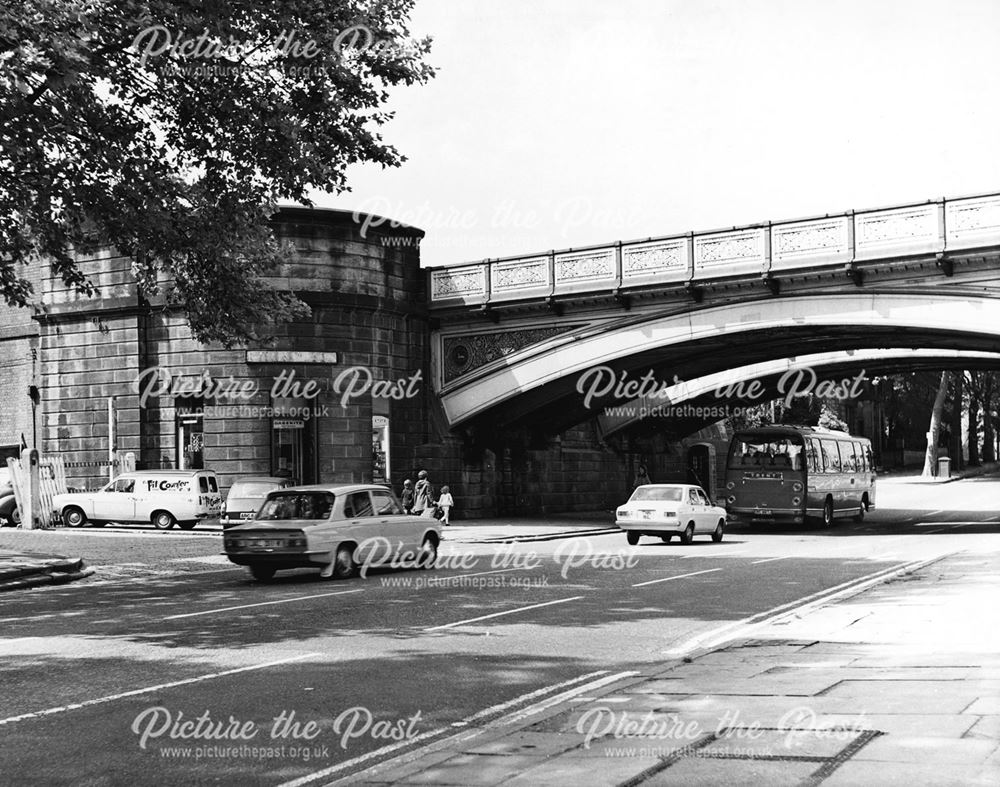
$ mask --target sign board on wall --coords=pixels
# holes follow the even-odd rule
[[[373,442],[372,457],[372,482],[390,484],[390,459],[389,436],[389,417],[384,415],[372,415],[372,438]]]

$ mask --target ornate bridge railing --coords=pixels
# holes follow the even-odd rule
[[[860,262],[973,249],[1000,243],[1000,193],[845,213],[817,218],[762,223],[723,231],[693,232],[653,239],[625,242],[428,269],[431,307],[476,306],[584,293],[626,292],[632,288],[703,282],[730,277],[769,277],[794,270],[817,269]]]

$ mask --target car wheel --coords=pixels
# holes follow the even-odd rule
[[[720,520],[717,525],[712,535],[712,540],[717,543],[722,542],[724,535],[724,526],[725,524],[723,520]]]
[[[438,545],[435,539],[428,537],[423,542],[417,558],[417,567],[424,569],[434,569],[438,555]]]
[[[258,581],[265,582],[273,579],[276,572],[275,568],[269,566],[257,565],[252,565],[250,568],[250,572],[253,578]]]
[[[823,527],[832,527],[835,521],[834,518],[833,503],[831,498],[827,498],[824,504],[823,515]]]
[[[168,512],[164,511],[156,511],[151,518],[151,522],[156,529],[165,530],[172,528],[176,524],[176,520],[174,516]]]
[[[626,534],[627,541],[629,545],[634,546],[638,544],[641,535],[637,532],[632,531],[628,531]]]
[[[183,530],[189,531],[194,529],[196,525],[196,521],[187,521],[179,523],[179,527]]]
[[[661,540],[665,543],[670,543],[674,535],[670,534],[666,534],[668,535],[661,535]]]
[[[87,523],[87,517],[83,510],[75,506],[67,507],[63,512],[63,520],[67,527],[81,527]]]
[[[868,502],[867,498],[863,498],[860,504],[858,513],[853,517],[853,521],[857,523],[863,522],[868,508]]]
[[[694,526],[693,522],[689,523],[683,532],[680,537],[683,544],[691,544],[693,540],[694,532]]]
[[[339,546],[334,559],[333,579],[346,579],[354,577],[357,573],[358,567],[354,560],[353,549],[348,546]]]

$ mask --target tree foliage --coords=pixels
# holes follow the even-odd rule
[[[24,266],[47,263],[70,286],[93,295],[93,286],[78,269],[74,254],[110,244],[131,258],[141,293],[151,296],[166,279],[169,302],[185,310],[195,337],[228,345],[253,339],[270,323],[286,321],[308,310],[293,294],[269,288],[262,279],[287,257],[267,225],[279,201],[308,202],[310,190],[345,191],[345,167],[362,161],[397,167],[404,158],[381,138],[378,128],[392,116],[383,109],[390,86],[425,82],[434,72],[423,60],[431,42],[412,38],[406,26],[413,0],[33,0],[20,0],[0,8],[0,290],[9,305],[25,306],[34,297]]]

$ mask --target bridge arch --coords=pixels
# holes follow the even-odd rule
[[[986,292],[935,293],[928,291],[889,292],[865,290],[726,303],[673,313],[651,311],[608,321],[558,335],[439,390],[449,424],[459,425],[543,387],[561,383],[564,391],[587,369],[644,355],[664,356],[707,342],[725,341],[733,348],[757,346],[761,360],[775,360],[810,351],[863,348],[933,348],[991,352],[1000,350],[1000,301]],[[716,359],[714,372],[745,365],[735,357]],[[801,340],[801,348],[788,345],[790,335]]]

